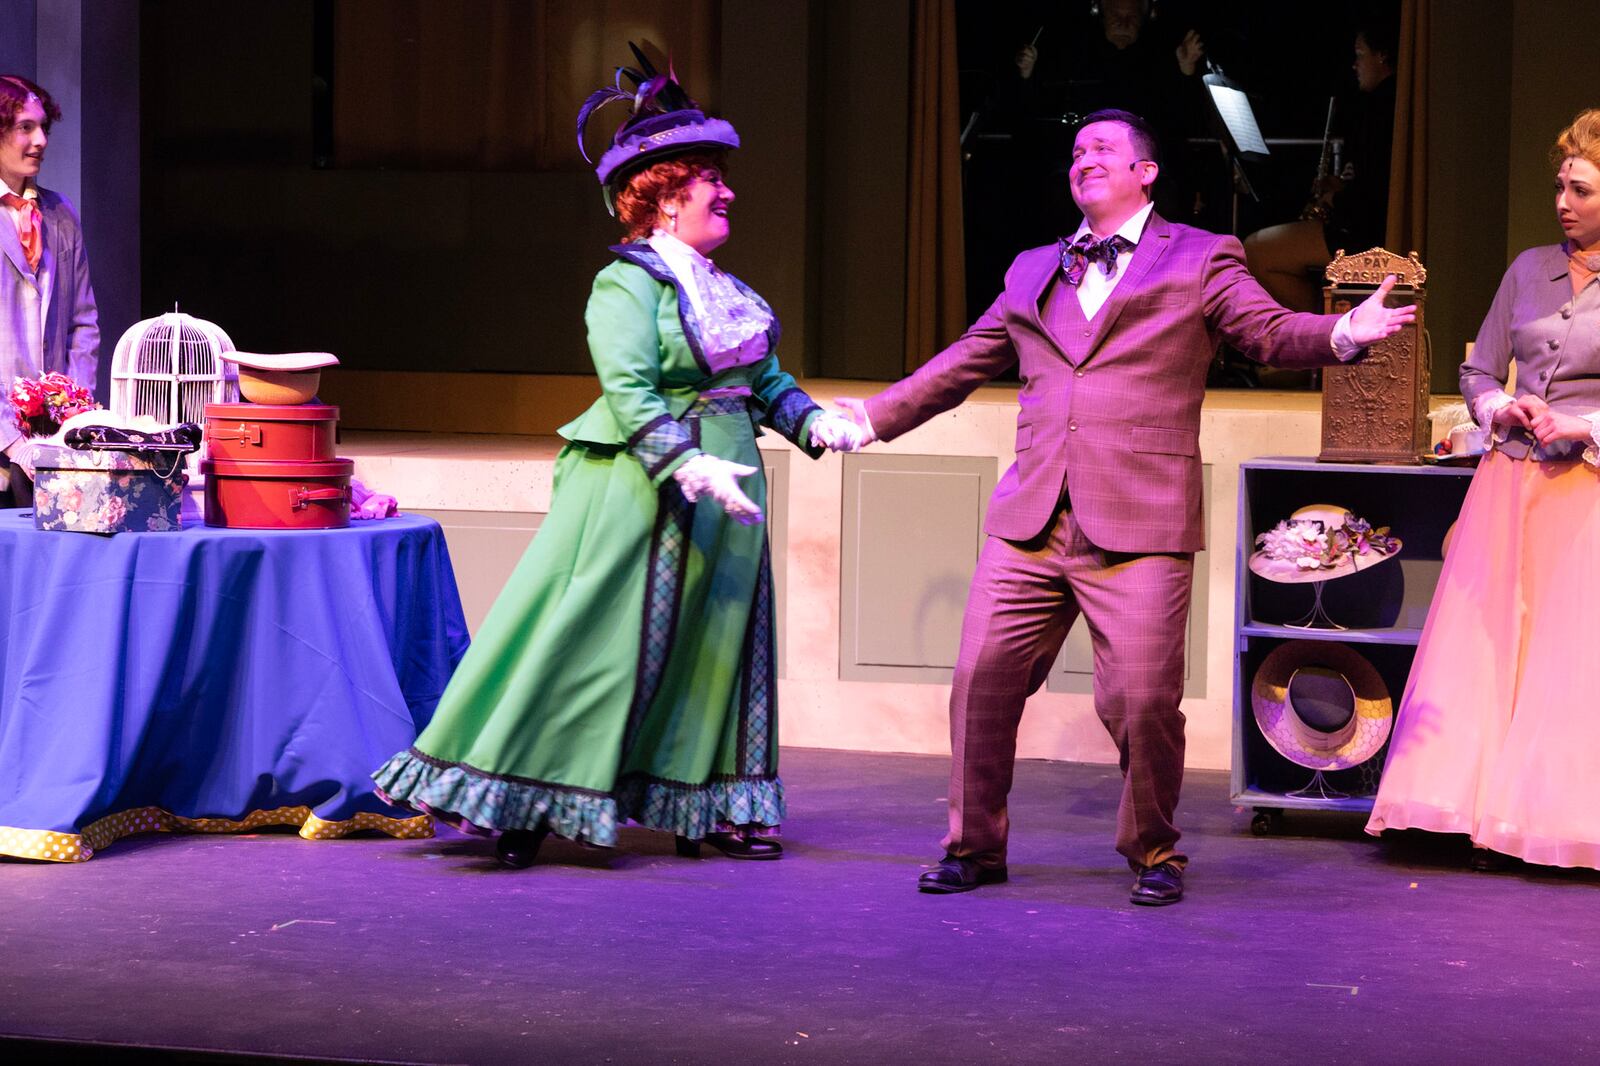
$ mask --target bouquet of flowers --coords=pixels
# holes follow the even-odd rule
[[[50,372],[37,379],[18,379],[13,383],[10,394],[15,423],[22,432],[30,437],[49,436],[55,433],[65,420],[79,413],[100,408],[89,390],[78,385],[67,375],[57,372]]]

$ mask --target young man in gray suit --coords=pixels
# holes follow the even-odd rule
[[[13,418],[9,397],[13,381],[58,370],[90,390],[96,383],[99,343],[98,321],[79,218],[71,204],[62,196],[37,185],[52,122],[60,118],[60,110],[44,89],[20,76],[0,75],[0,506],[25,506],[31,503],[31,483],[11,461],[25,439]]]
[[[1152,211],[1151,189],[1159,170],[1155,140],[1143,119],[1123,111],[1090,114],[1076,137],[1068,181],[1086,220],[1072,239],[1023,252],[1009,269],[1002,294],[961,338],[908,378],[869,400],[840,400],[873,439],[891,440],[954,405],[1000,372],[1018,365],[1022,384],[1014,465],[999,482],[985,519],[986,538],[969,593],[951,695],[952,770],[945,858],[918,878],[921,891],[949,893],[1005,881],[1009,792],[1023,702],[1041,685],[1076,617],[1086,616],[1094,648],[1094,709],[1118,746],[1124,782],[1118,809],[1116,847],[1137,874],[1130,901],[1146,906],[1179,902],[1185,864],[1174,819],[1184,763],[1183,637],[1191,593],[1193,553],[1204,546],[1198,438],[1207,367],[1221,339],[1269,366],[1314,367],[1351,359],[1414,319],[1414,309],[1383,306],[1394,277],[1347,316],[1296,314],[1276,304],[1247,271],[1238,240],[1166,221]]]

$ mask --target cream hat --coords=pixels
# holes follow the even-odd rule
[[[1252,683],[1251,701],[1255,721],[1269,744],[1283,757],[1299,765],[1321,771],[1345,769],[1359,765],[1374,756],[1385,744],[1392,726],[1393,706],[1388,690],[1375,668],[1349,645],[1328,641],[1289,641],[1275,648],[1263,661]]]

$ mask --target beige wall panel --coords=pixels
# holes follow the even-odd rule
[[[955,660],[966,593],[983,538],[982,524],[987,502],[996,480],[996,461],[991,457],[869,454],[844,457],[844,480],[841,609],[841,678],[853,680],[900,680],[947,684]]]
[[[409,511],[439,521],[444,533],[469,632],[474,635],[518,562],[527,549],[544,518],[543,513],[431,510]]]

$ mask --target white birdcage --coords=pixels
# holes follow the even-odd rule
[[[229,336],[216,324],[177,312],[172,312],[138,322],[124,333],[116,345],[112,366],[111,410],[129,417],[148,415],[165,424],[191,422],[203,425],[205,404],[238,401],[237,369],[219,356],[235,349]]]

